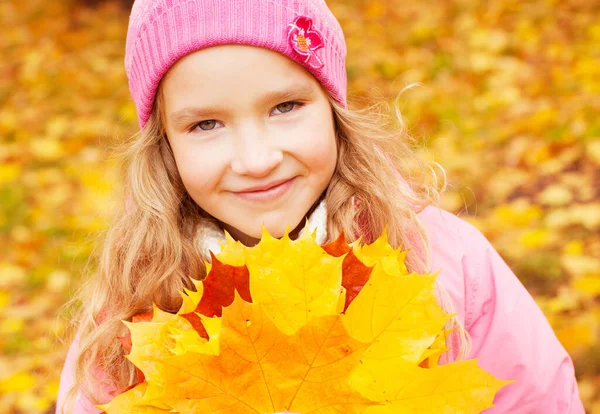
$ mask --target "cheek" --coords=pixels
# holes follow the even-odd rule
[[[174,152],[178,170],[184,185],[192,197],[198,202],[197,197],[201,196],[205,197],[209,195],[210,191],[216,187],[226,165],[225,157],[221,156],[218,152],[192,146],[181,147],[175,152]]]
[[[337,160],[337,149],[334,130],[332,122],[325,117],[324,119],[316,119],[305,126],[295,136],[294,142],[295,146],[294,151],[300,161],[314,173],[327,174],[331,174],[335,167]]]

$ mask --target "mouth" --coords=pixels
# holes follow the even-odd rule
[[[234,192],[235,195],[246,201],[259,202],[272,201],[277,199],[287,193],[294,183],[296,178],[296,177],[289,179],[279,180],[259,186],[251,187],[238,192]]]

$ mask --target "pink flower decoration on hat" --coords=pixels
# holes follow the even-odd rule
[[[315,52],[318,49],[323,47],[323,41],[322,37],[318,31],[312,29],[312,19],[305,16],[299,16],[293,21],[295,22],[288,24],[291,28],[288,34],[288,40],[293,49],[299,54],[305,57],[304,62],[310,66],[317,69],[323,67],[324,65]]]

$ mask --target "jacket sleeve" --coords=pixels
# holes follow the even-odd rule
[[[555,335],[548,321],[532,297],[489,242],[476,228],[456,217],[462,224],[456,229],[465,249],[462,262],[466,290],[465,317],[465,327],[471,336],[472,346],[469,358],[479,358],[480,366],[500,379],[517,381],[499,390],[494,401],[495,407],[485,410],[485,414],[515,413],[524,414],[583,414],[584,410],[579,395],[572,360]]]
[[[102,412],[102,410],[98,409],[89,399],[78,390],[75,399],[72,410],[68,410],[69,406],[65,406],[67,394],[74,384],[75,370],[75,361],[79,344],[78,338],[76,336],[69,349],[63,369],[61,374],[59,390],[56,407],[56,414],[97,414]]]

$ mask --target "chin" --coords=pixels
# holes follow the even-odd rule
[[[233,220],[228,223],[221,221],[225,228],[234,238],[239,240],[246,244],[247,243],[253,244],[258,242],[262,237],[263,225],[269,235],[275,238],[279,238],[283,237],[287,230],[291,238],[295,239],[300,230],[304,227],[306,220],[304,214],[295,214],[289,212],[270,212],[270,214],[260,215],[256,215],[251,221],[237,222],[237,220]],[[292,221],[289,217],[293,217]]]
[[[279,238],[283,237],[287,229],[289,234],[295,229],[290,225],[283,225],[279,224],[273,225],[265,224],[265,228],[268,234],[275,238]],[[262,236],[262,227],[257,229],[257,233],[251,237],[260,239]]]
[[[281,219],[282,218],[266,219],[264,221],[264,227],[268,233],[270,235],[275,238],[279,238],[283,237],[286,232],[293,234],[297,233],[305,224],[304,216],[299,220],[291,223]],[[251,237],[259,239],[262,237],[262,226],[258,226],[252,229],[252,234],[249,234]]]

